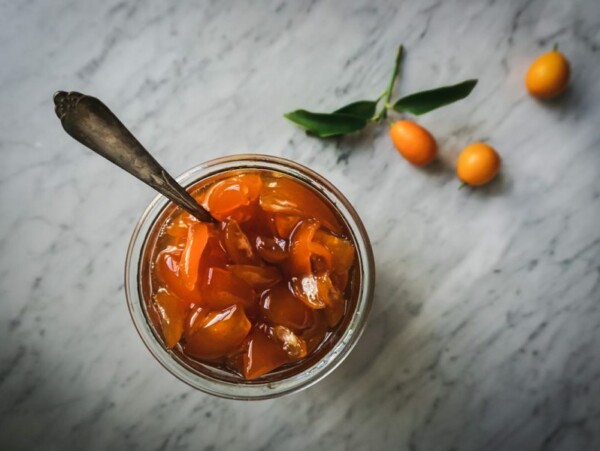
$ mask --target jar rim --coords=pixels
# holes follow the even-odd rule
[[[299,391],[314,384],[329,374],[346,358],[357,342],[363,332],[373,299],[375,276],[375,267],[372,249],[366,229],[352,205],[334,185],[316,172],[300,164],[284,158],[258,154],[237,154],[210,160],[193,167],[176,178],[179,184],[187,186],[216,174],[237,169],[263,169],[276,171],[304,181],[326,198],[344,220],[357,250],[357,268],[360,273],[357,304],[352,317],[338,340],[324,356],[313,365],[298,373],[274,382],[234,383],[210,377],[195,370],[162,345],[156,336],[145,311],[144,300],[139,286],[141,258],[148,235],[158,217],[171,202],[162,195],[157,195],[144,211],[134,228],[128,247],[125,265],[125,291],[128,308],[135,327],[144,344],[157,361],[174,376],[192,387],[207,393],[224,398],[249,400],[268,399]]]

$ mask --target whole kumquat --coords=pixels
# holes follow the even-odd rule
[[[458,158],[457,165],[457,174],[460,180],[464,183],[473,186],[477,186],[485,184],[492,180],[497,174],[500,168],[501,162],[499,155],[491,146],[481,142],[475,142],[465,147],[461,152]]]
[[[389,133],[393,143],[400,154],[413,165],[422,166],[429,164],[436,157],[437,151],[437,145],[433,136],[423,127],[413,122],[405,120],[399,120],[391,124]]]
[[[570,65],[564,55],[556,50],[553,50],[538,57],[531,65],[526,75],[525,83],[528,90],[531,95],[537,98],[544,99],[552,98],[563,92],[567,86],[570,76]]]

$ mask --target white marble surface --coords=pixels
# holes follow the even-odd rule
[[[12,450],[117,449],[240,449],[583,450],[600,449],[600,32],[599,1],[411,1],[182,2],[12,1],[0,2],[0,283],[0,448]],[[66,137],[54,115],[50,96],[56,89],[77,90],[101,97],[174,174],[218,155],[248,152],[268,153],[294,159],[329,177],[354,202],[372,237],[378,270],[375,305],[364,337],[346,362],[325,380],[302,393],[276,400],[246,403],[216,399],[186,387],[161,368],[147,352],[131,324],[123,293],[123,261],[132,226],[154,193]],[[441,162],[426,170],[413,169],[395,153],[384,130],[371,130],[354,138],[324,142],[308,137],[280,116],[298,107],[327,110],[353,100],[378,95],[386,84],[395,51],[401,41],[408,49],[400,87],[403,93],[478,76],[481,82],[467,101],[421,118],[440,141]],[[557,41],[573,65],[572,87],[560,100],[543,104],[528,98],[522,81],[529,62]],[[460,146],[487,138],[502,153],[503,176],[485,189],[459,189],[451,167]]]

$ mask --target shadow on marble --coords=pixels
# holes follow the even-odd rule
[[[476,197],[490,197],[503,196],[509,194],[513,188],[513,183],[509,175],[501,169],[497,176],[492,181],[485,185],[477,187],[464,186],[461,190]]]
[[[399,278],[397,273],[393,273],[384,265],[378,265],[377,270],[377,276],[374,303],[364,333],[354,349],[342,366],[352,378],[367,370],[377,359],[384,350],[389,341],[402,332],[407,326],[411,320],[419,316],[424,295],[420,291],[416,285],[411,285],[409,281]]]
[[[437,158],[432,162],[426,166],[414,167],[418,170],[430,176],[443,177],[449,179],[448,174],[454,174],[454,170],[446,161],[439,158]]]
[[[531,98],[536,102],[539,107],[555,110],[561,113],[566,112],[566,110],[576,108],[580,106],[583,99],[580,91],[580,87],[571,83],[567,87],[565,91],[557,97],[550,99],[541,99]]]
[[[362,151],[372,151],[375,146],[375,141],[385,132],[384,127],[380,124],[376,124],[372,123],[359,132],[335,138],[331,138],[325,139],[335,142],[335,146],[334,151],[337,157],[337,162],[339,163],[348,161],[350,154]]]
[[[357,384],[357,381],[363,381],[382,378],[387,379],[396,379],[395,375],[387,374],[396,367],[388,362],[378,361],[384,353],[390,354],[390,347],[396,347],[399,338],[408,327],[412,321],[419,317],[424,296],[417,285],[411,285],[408,280],[399,279],[397,275],[382,266],[377,275],[377,282],[374,302],[365,331],[354,349],[344,362],[330,375],[307,392],[317,399],[325,399],[335,397],[339,393],[350,389],[355,395],[361,398],[370,396],[368,392],[372,389],[372,384]],[[413,334],[405,339],[412,342],[421,340],[424,335],[429,335],[433,332],[426,327],[422,327],[417,334]],[[413,366],[409,360],[416,355],[412,353],[402,359],[397,355],[402,367]],[[422,366],[417,362],[412,362],[417,366]],[[398,346],[404,348],[405,344]]]

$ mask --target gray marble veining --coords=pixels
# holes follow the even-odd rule
[[[596,1],[338,1],[274,2],[8,1],[0,1],[0,157],[0,447],[4,449],[229,449],[591,450],[600,448],[600,297],[600,4]],[[154,193],[66,137],[52,111],[52,93],[58,89],[77,90],[102,98],[174,175],[200,162],[224,154],[255,152],[285,156],[307,165],[330,178],[357,207],[372,238],[378,270],[375,306],[364,336],[346,362],[325,380],[302,393],[275,400],[247,403],[222,400],[196,392],[174,379],[153,360],[134,331],[124,300],[122,275],[125,251],[133,226]],[[419,119],[439,139],[440,161],[426,170],[412,168],[396,154],[383,128],[340,140],[321,141],[308,137],[280,116],[297,107],[326,111],[354,100],[377,96],[386,84],[397,45],[402,42],[408,48],[399,89],[404,93],[476,77],[481,81],[469,99]],[[572,85],[560,99],[545,103],[534,101],[525,92],[523,81],[529,62],[557,42],[573,64]],[[461,191],[451,168],[460,148],[470,141],[488,139],[503,155],[503,175],[486,188]]]

